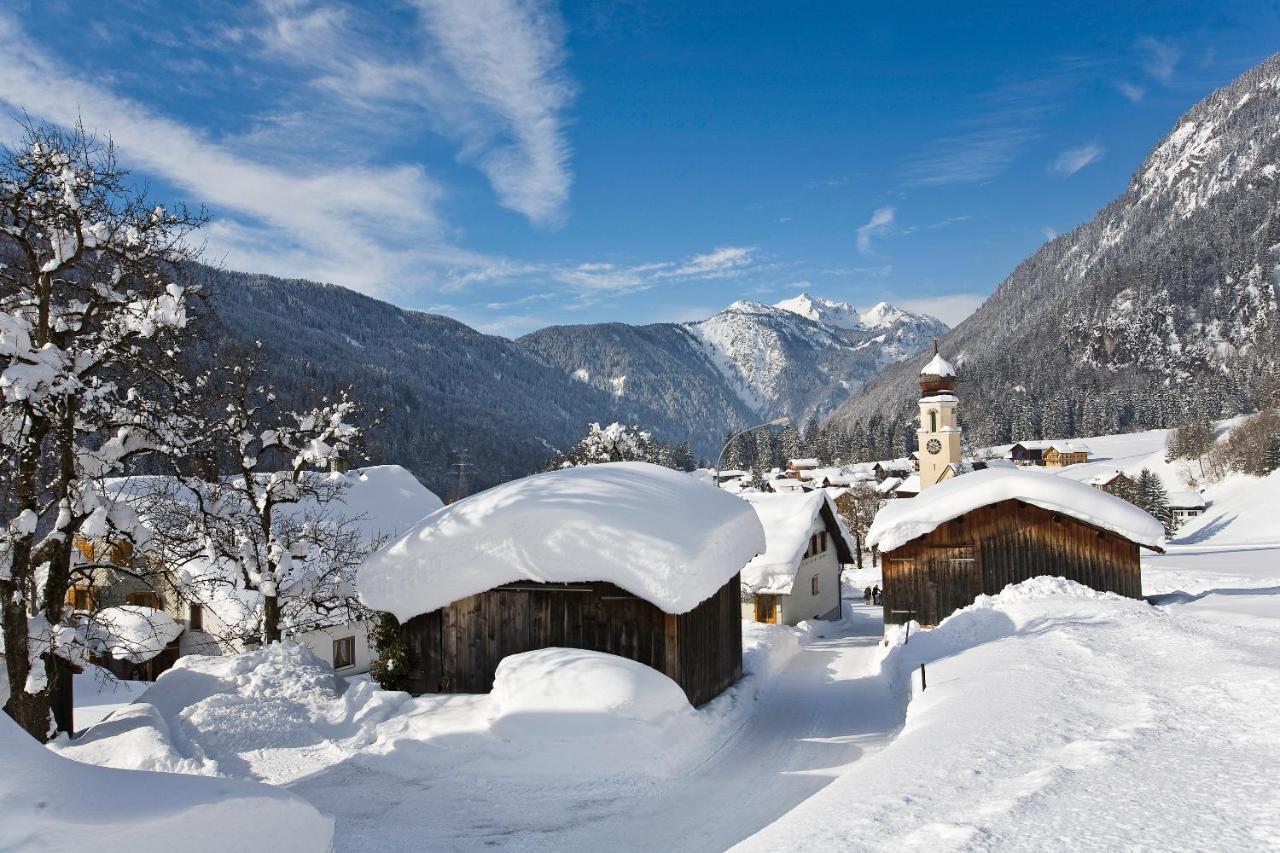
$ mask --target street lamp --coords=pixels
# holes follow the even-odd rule
[[[758,424],[732,435],[724,444],[717,458],[714,474],[717,487],[721,486],[719,479],[723,458],[729,446],[739,437],[767,427],[784,427],[790,424],[790,417],[783,416],[764,423]]]

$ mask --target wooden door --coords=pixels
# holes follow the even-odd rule
[[[754,601],[755,609],[755,621],[762,623],[776,624],[778,620],[776,601],[776,595],[757,594]]]
[[[937,624],[956,610],[971,604],[981,591],[981,578],[975,555],[975,549],[971,546],[942,546],[927,548],[925,554],[925,587],[920,617],[921,624]]]

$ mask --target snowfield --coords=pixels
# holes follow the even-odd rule
[[[262,781],[284,787],[333,819],[335,851],[402,851],[421,838],[440,850],[727,850],[1280,850],[1280,526],[1280,477],[1232,479],[1208,489],[1209,509],[1160,554],[1143,554],[1145,602],[1104,594],[1061,579],[1037,578],[975,602],[930,631],[883,630],[879,608],[862,605],[861,589],[879,582],[878,569],[847,570],[845,618],[790,628],[744,623],[745,680],[702,709],[692,710],[664,676],[620,659],[570,650],[544,650],[504,661],[494,694],[414,697],[336,678],[327,666],[296,645],[273,646],[233,658],[184,658],[145,692],[77,740],[51,746],[63,756],[92,764]],[[1152,468],[1170,479],[1178,474],[1163,462],[1163,432],[1087,439],[1100,460],[1063,472],[1082,480],[1103,468]]]

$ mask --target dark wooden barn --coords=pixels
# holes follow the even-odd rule
[[[645,463],[615,463],[560,469],[504,484],[434,512],[372,556],[361,567],[356,581],[364,604],[396,615],[409,654],[407,687],[412,693],[476,693],[492,691],[499,663],[509,656],[552,647],[584,649],[629,658],[662,672],[682,688],[693,706],[704,705],[742,675],[741,569],[766,548],[765,535],[755,511],[742,499],[681,472]]]
[[[679,684],[695,707],[708,702],[742,677],[742,642],[738,575],[734,575],[719,591],[687,613],[673,614],[610,583],[512,583],[454,602],[448,606],[410,619],[401,628],[412,661],[407,687],[411,693],[482,693],[491,691],[498,663],[509,655],[550,647],[573,647],[627,657],[657,669]]]
[[[931,489],[908,501],[895,502],[888,518],[872,527],[872,536],[893,546],[882,550],[884,619],[892,625],[914,620],[925,625],[937,624],[956,610],[972,603],[979,594],[997,595],[1004,587],[1038,576],[1060,576],[1095,589],[1137,598],[1142,596],[1139,546],[1159,551],[1160,523],[1126,502],[1076,482],[1031,472],[987,471],[963,475]],[[882,531],[905,520],[913,502],[932,502],[936,507],[940,501],[966,509],[934,524],[926,506],[916,507],[915,516],[930,518],[930,522],[916,522],[910,531],[927,530],[901,543]],[[981,499],[983,483],[995,478],[1024,480],[1001,491],[1012,496],[987,502]],[[955,499],[967,485],[979,498],[971,509]],[[1073,512],[1070,505],[1072,496],[1089,505],[1087,511]],[[1018,486],[1028,487],[1030,500],[1016,497]],[[1046,487],[1064,492],[1044,501]],[[1099,523],[1098,518],[1118,518],[1119,524]],[[1097,497],[1085,502],[1080,490]],[[1099,512],[1098,501],[1109,502],[1101,508],[1114,513]],[[1037,498],[1052,509],[1031,502]]]

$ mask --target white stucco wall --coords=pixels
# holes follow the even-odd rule
[[[341,676],[361,674],[369,672],[373,656],[369,642],[370,622],[356,622],[347,625],[318,629],[296,636],[295,640],[309,649],[320,658],[331,665],[333,664],[333,641],[346,637],[354,637],[355,662],[353,666],[335,669],[336,674]]]
[[[825,551],[801,561],[790,594],[779,598],[782,609],[782,622],[791,625],[809,619],[838,619],[840,612],[840,589],[839,585],[840,567],[834,546],[828,534],[828,546]],[[812,576],[818,575],[818,595],[812,595]]]

